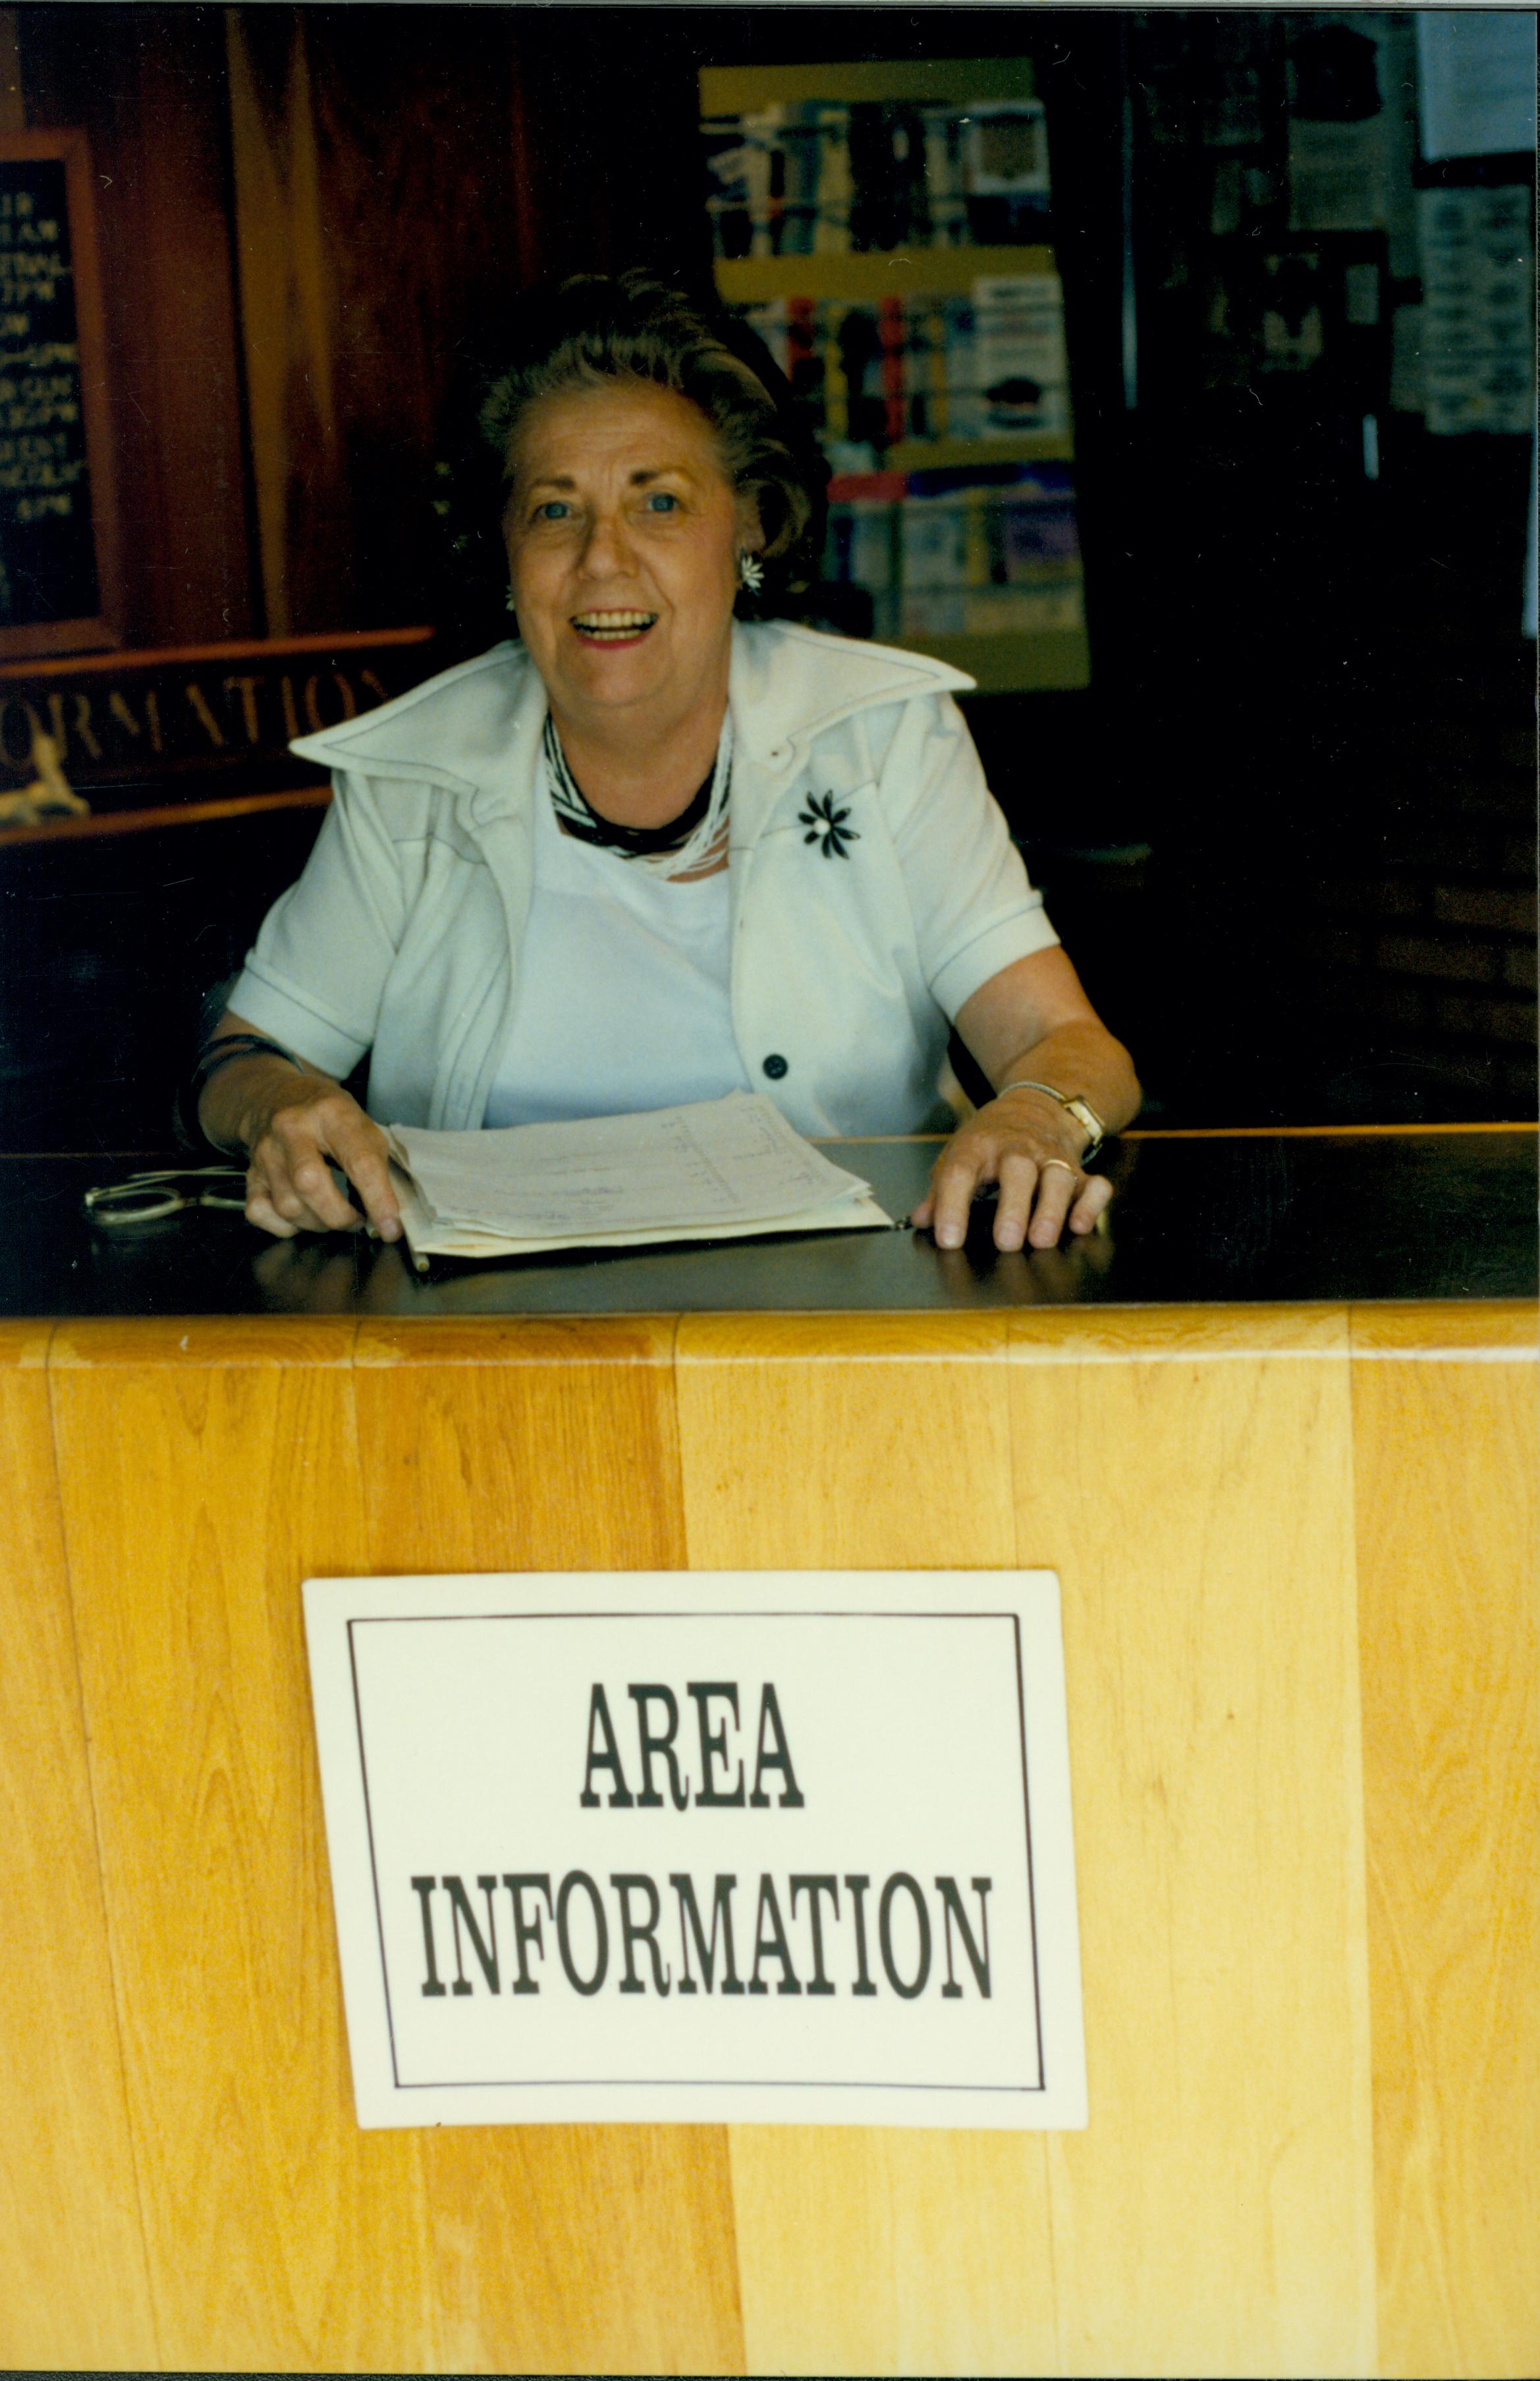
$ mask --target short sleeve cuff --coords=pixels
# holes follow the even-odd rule
[[[312,1065],[342,1081],[349,1074],[370,1047],[334,1020],[322,1016],[249,960],[227,997],[229,1009]]]
[[[1045,948],[1057,946],[1059,939],[1040,901],[990,926],[953,955],[931,980],[932,994],[946,1015],[952,1020],[970,997],[1004,969]]]

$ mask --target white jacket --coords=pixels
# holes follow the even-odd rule
[[[806,1135],[909,1132],[931,1117],[951,1016],[1000,969],[1057,940],[984,782],[979,758],[949,691],[972,684],[962,673],[922,656],[773,622],[735,629],[729,692],[735,739],[730,816],[731,1001],[735,1034],[747,1074]],[[364,715],[295,742],[296,754],[332,765],[336,794],[302,875],[269,911],[228,1003],[255,1027],[339,1078],[371,1051],[368,1105],[377,1119],[453,1129],[480,1127],[508,1023],[532,880],[533,806],[546,705],[543,685],[522,647],[506,642]]]

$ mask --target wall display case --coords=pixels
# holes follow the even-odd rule
[[[1082,687],[1090,676],[1072,473],[1073,438],[1060,284],[1050,238],[1046,121],[1026,58],[702,69],[702,140],[717,287],[770,348],[831,469],[821,599],[842,628],[934,653],[969,671],[986,690]]]

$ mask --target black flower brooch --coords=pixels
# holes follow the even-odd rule
[[[799,812],[799,821],[807,830],[803,842],[808,845],[819,844],[824,857],[848,857],[847,844],[860,839],[859,832],[845,824],[850,814],[849,805],[837,807],[832,791],[810,798],[807,808]]]

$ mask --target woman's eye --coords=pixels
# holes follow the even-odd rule
[[[563,500],[548,500],[535,507],[533,517],[536,520],[560,520],[568,517],[570,507]]]
[[[667,513],[678,510],[679,501],[676,495],[665,492],[655,491],[647,495],[645,508],[651,513]]]

